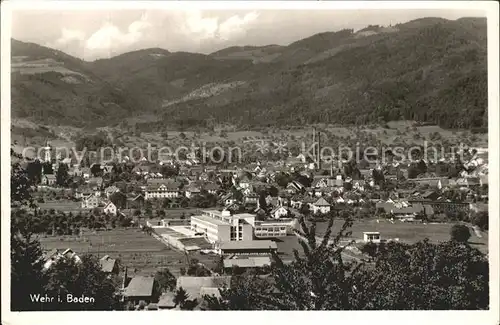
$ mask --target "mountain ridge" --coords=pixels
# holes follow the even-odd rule
[[[144,49],[90,62],[81,60],[45,47],[34,48],[32,44],[20,49],[24,43],[13,39],[13,56],[21,57],[23,52],[34,53],[31,57],[59,60],[63,67],[76,73],[68,78],[67,71],[50,67],[38,74],[32,66],[42,63],[24,60],[24,72],[13,75],[13,116],[54,123],[74,123],[93,124],[93,117],[104,123],[115,123],[128,116],[150,113],[159,115],[158,127],[184,120],[194,120],[203,127],[206,119],[212,118],[237,125],[296,124],[323,122],[351,124],[382,123],[392,120],[408,119],[439,124],[450,128],[487,126],[486,19],[466,18],[451,20],[429,17],[391,26],[368,26],[356,32],[352,29],[320,33],[286,45],[246,46],[233,46],[209,54],[174,52],[159,48]],[[33,102],[43,100],[46,94],[49,99],[41,108],[36,108]],[[87,76],[91,83],[78,80],[79,74]],[[69,113],[70,118],[62,118],[62,112]],[[36,113],[30,115],[30,108]]]

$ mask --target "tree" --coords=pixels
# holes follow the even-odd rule
[[[12,165],[11,174],[11,206],[29,205],[33,205],[34,203],[31,193],[32,193],[31,187],[32,183],[29,178],[25,170],[17,163]]]
[[[165,268],[162,269],[156,272],[155,276],[155,280],[156,280],[160,288],[160,290],[165,291],[172,291],[175,289],[176,285],[176,280],[175,276],[171,273],[169,269]]]
[[[91,174],[95,177],[101,176],[102,174],[102,172],[101,165],[96,163],[97,164],[93,164],[90,169]]]
[[[26,168],[27,175],[29,179],[33,184],[37,184],[41,181],[42,173],[42,165],[41,163],[38,159],[32,162],[29,162]]]
[[[56,175],[56,184],[60,186],[65,186],[67,185],[69,180],[68,167],[66,164],[61,163],[60,165],[59,163],[58,169]]]
[[[469,229],[466,225],[455,225],[451,228],[450,232],[451,240],[464,243],[468,241],[471,236]]]
[[[31,300],[31,295],[44,292],[43,287],[45,280],[42,270],[43,265],[41,244],[38,239],[34,237],[25,219],[21,218],[11,218],[11,309],[14,311],[33,311],[41,309],[41,304]]]
[[[109,199],[112,203],[116,205],[117,208],[122,209],[126,207],[127,198],[126,195],[119,191],[110,195]]]
[[[43,174],[46,175],[52,174],[54,173],[52,165],[50,162],[44,162],[42,166],[43,168]]]
[[[488,212],[484,211],[485,212],[479,212],[475,214],[471,217],[471,223],[478,227],[482,230],[488,230],[489,222],[489,217]]]
[[[340,244],[340,239],[349,235],[350,222],[346,222],[334,238],[330,239],[332,220],[327,228],[327,232],[319,244],[316,239],[314,222],[309,228],[301,218],[302,231],[297,232],[303,253],[294,252],[295,260],[286,266],[274,253],[270,277],[262,277],[245,274],[234,277],[229,288],[220,288],[221,298],[211,297],[203,297],[209,309],[214,310],[408,310],[487,309],[489,305],[489,270],[487,257],[476,249],[455,240],[434,245],[427,240],[411,245],[395,242],[379,245],[373,255],[373,262],[369,265],[362,262],[344,262],[342,256],[346,247]]]
[[[455,241],[433,244],[425,240],[412,245],[390,242],[380,247],[374,262],[374,267],[363,271],[355,282],[357,293],[353,302],[360,309],[383,310],[460,310],[487,309],[489,304],[489,280],[488,261],[485,255],[474,248]]]
[[[253,310],[257,309],[276,310],[295,310],[350,309],[349,293],[353,290],[352,281],[356,272],[354,264],[343,262],[342,253],[345,247],[339,244],[341,239],[351,234],[346,230],[351,226],[351,221],[347,220],[333,239],[331,237],[333,218],[329,222],[326,233],[318,244],[316,237],[315,222],[309,228],[302,217],[299,221],[302,229],[296,231],[304,254],[300,254],[296,249],[294,253],[295,259],[291,264],[284,263],[278,255],[273,253],[273,264],[271,268],[271,283],[254,274],[248,278],[239,278],[227,289],[221,290],[221,300],[208,302],[209,306],[219,309]]]
[[[188,295],[184,288],[181,287],[176,290],[175,295],[173,301],[176,306],[183,304],[188,299]]]
[[[259,195],[259,207],[265,211],[267,211],[267,208],[266,195],[265,191],[261,191]]]
[[[62,302],[55,301],[52,304],[44,305],[44,309],[50,310],[114,310],[119,309],[118,280],[109,277],[102,271],[98,257],[87,254],[80,257],[80,262],[74,258],[63,257],[53,264],[47,273],[48,281],[44,291],[50,296],[62,296]],[[69,294],[75,297],[93,297],[95,302],[84,304],[73,303],[64,299]]]
[[[377,244],[376,244],[372,242],[367,242],[361,249],[361,251],[371,257],[373,257],[376,255],[377,249]]]

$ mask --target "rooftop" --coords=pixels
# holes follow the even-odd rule
[[[199,298],[203,294],[207,294],[207,291],[215,291],[207,288],[214,288],[229,287],[231,276],[206,277],[180,276],[177,280],[177,288],[182,287],[188,293],[189,297],[188,299],[192,299]]]
[[[107,255],[100,259],[101,270],[104,272],[113,272],[113,270],[115,266],[116,260],[112,258],[111,258]]]
[[[154,278],[152,277],[139,276],[135,276],[130,282],[125,291],[124,295],[128,297],[135,297],[133,296],[144,297],[150,296],[153,294]]]
[[[244,267],[262,267],[266,265],[271,265],[271,261],[269,257],[268,256],[264,256],[262,257],[252,257],[240,259],[226,259],[223,261],[224,265],[225,268],[229,268],[235,266],[246,268]]]
[[[275,242],[268,240],[254,240],[250,241],[236,241],[222,242],[219,247],[223,250],[240,249],[277,249],[277,245]]]
[[[228,225],[230,224],[226,222],[218,219],[213,218],[209,216],[203,215],[194,215],[196,216],[192,216],[191,219],[195,218],[196,219],[212,223],[218,225]]]

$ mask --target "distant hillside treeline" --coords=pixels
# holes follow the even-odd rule
[[[487,83],[486,18],[464,18],[453,21],[437,18],[425,18],[390,27],[370,26],[358,32],[348,29],[337,32],[321,33],[286,46],[248,47],[232,47],[207,55],[181,52],[173,53],[159,49],[141,50],[90,63],[68,58],[64,53],[55,55],[14,40],[13,55],[43,54],[64,62],[64,67],[87,77],[90,81],[82,79],[80,83],[67,83],[64,73],[47,72],[29,75],[19,73],[13,76],[13,114],[52,123],[79,124],[117,123],[129,116],[155,113],[162,124],[205,125],[209,119],[243,126],[260,125],[300,125],[311,123],[370,124],[402,119],[433,123],[448,128],[474,128],[487,127]]]

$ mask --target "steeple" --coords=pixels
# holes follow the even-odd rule
[[[46,143],[44,148],[44,162],[51,162],[51,147],[47,139],[46,138]]]

